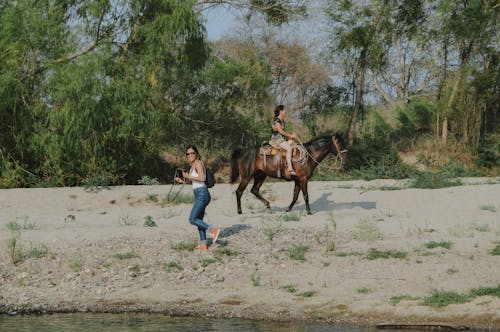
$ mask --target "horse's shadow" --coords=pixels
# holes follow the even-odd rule
[[[369,209],[376,209],[376,202],[372,201],[349,202],[337,203],[328,199],[328,197],[333,193],[323,193],[318,199],[311,203],[310,204],[312,212],[337,210],[352,209],[358,207],[368,210]],[[285,212],[287,207],[279,207],[277,208],[273,208],[273,212]],[[302,204],[295,207],[296,208],[305,209],[305,203]]]
[[[226,227],[222,229],[220,234],[218,240],[219,245],[224,246],[228,245],[228,241],[223,239],[229,237],[240,232],[240,231],[252,228],[251,226],[243,224],[238,224],[227,227]]]

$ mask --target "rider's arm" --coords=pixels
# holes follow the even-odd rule
[[[290,134],[283,130],[282,126],[278,121],[275,125],[275,128],[280,134],[285,136],[291,139],[295,138],[295,136],[294,134]]]

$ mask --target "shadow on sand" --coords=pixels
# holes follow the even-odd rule
[[[311,208],[312,212],[326,211],[339,210],[352,209],[358,207],[368,210],[369,209],[376,209],[376,202],[372,201],[348,202],[336,203],[332,200],[327,199],[329,196],[334,195],[331,193],[324,193],[315,201],[310,203]],[[286,207],[272,207],[273,212],[285,212]],[[305,204],[295,205],[292,211],[297,210],[305,210]]]

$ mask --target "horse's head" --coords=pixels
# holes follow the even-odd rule
[[[342,170],[347,160],[347,155],[348,149],[347,151],[346,146],[342,137],[338,134],[334,134],[332,137],[332,141],[333,145],[334,146],[336,151],[334,153],[340,160],[340,164],[339,168]]]

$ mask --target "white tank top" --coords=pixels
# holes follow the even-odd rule
[[[205,183],[203,182],[192,180],[192,188],[195,189],[199,188],[206,187]],[[190,176],[197,177],[198,175],[198,174],[195,168],[193,167],[190,173]]]

